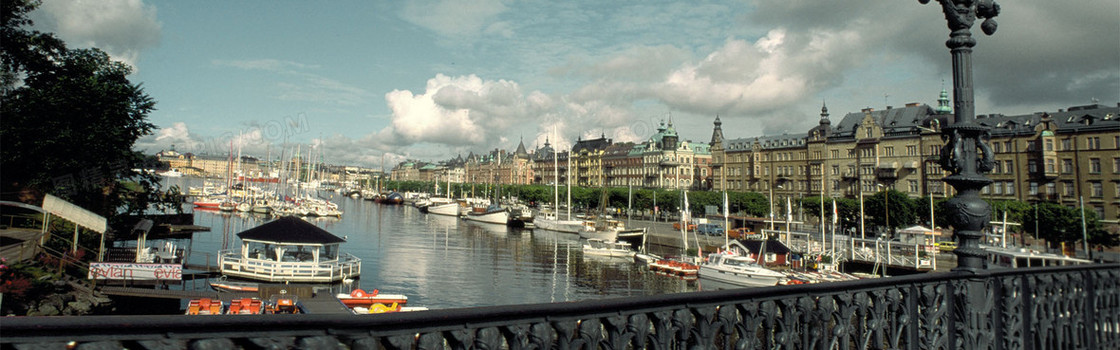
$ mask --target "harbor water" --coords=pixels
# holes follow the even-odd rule
[[[452,217],[421,213],[418,209],[407,205],[386,205],[323,191],[318,196],[334,201],[344,213],[341,218],[305,218],[310,222],[346,240],[340,249],[362,259],[362,276],[350,285],[338,289],[359,288],[409,296],[409,305],[433,308],[451,308],[574,301],[696,291],[699,287],[697,282],[653,273],[628,258],[584,256],[579,236],[574,234],[518,228],[467,221]],[[194,211],[195,224],[209,227],[211,231],[195,233],[190,243],[189,265],[215,265],[217,251],[224,249],[236,249],[241,244],[236,234],[272,220],[271,216],[248,213],[234,213],[186,208]],[[180,178],[167,180],[185,189],[190,185],[202,185],[199,179]],[[186,282],[186,288],[207,288],[203,282]]]

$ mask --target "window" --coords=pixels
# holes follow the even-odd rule
[[[909,192],[914,193],[918,193],[920,190],[918,181],[914,180],[910,180],[908,181],[909,185]]]
[[[1007,160],[1005,163],[1005,169],[1007,169],[1007,172],[1011,173],[1015,172],[1014,164],[1012,160]]]
[[[992,183],[992,190],[993,194],[998,195],[1002,195],[1003,183],[1001,182],[996,182]]]
[[[1062,173],[1067,174],[1071,174],[1073,171],[1073,163],[1072,159],[1063,159],[1062,162]]]
[[[1057,172],[1055,163],[1055,159],[1046,159],[1046,172],[1049,173],[1055,173]]]
[[[890,156],[894,156],[894,147],[892,146],[888,146],[884,148],[884,155],[889,157]]]
[[[1087,145],[1086,149],[1091,150],[1101,149],[1100,148],[1100,137],[1086,137]]]
[[[1103,219],[1104,217],[1104,207],[1100,206],[1093,206],[1094,213],[1095,212],[1097,215],[1097,217]]]
[[[1061,142],[1061,150],[1072,150],[1071,141],[1071,140],[1067,138],[1068,139],[1062,139]]]
[[[1028,171],[1031,173],[1037,173],[1038,171],[1037,162],[1034,160],[1028,160]]]
[[[831,157],[835,159],[835,158],[839,158],[839,150],[831,150]]]
[[[1010,181],[1009,181],[1005,183],[1006,190],[1006,194],[1010,196],[1015,195],[1015,183]]]
[[[1002,162],[998,161],[994,161],[993,164],[994,166],[992,172],[993,174],[997,174],[1002,173]]]
[[[908,145],[907,147],[906,145],[907,151],[907,155],[910,156],[916,156],[917,154],[917,146],[913,145]]]
[[[1091,189],[1091,197],[1098,198],[1102,197],[1103,195],[1103,184],[1100,182],[1092,182],[1090,183]]]
[[[866,137],[869,138],[873,136],[873,130],[871,128],[867,128],[866,131]]]
[[[1120,158],[1113,158],[1113,173],[1120,173]]]
[[[1072,197],[1076,195],[1076,190],[1073,182],[1068,181],[1063,183],[1064,193],[1065,197],[1066,196]]]
[[[1013,148],[1013,144],[1012,141],[1006,141],[1004,144],[1005,151],[1008,152],[1014,152]]]
[[[839,165],[833,165],[832,168],[832,175],[839,175],[840,171],[840,169]]]
[[[1056,194],[1057,192],[1055,183],[1051,182],[1046,184],[1046,194],[1051,195]]]
[[[1090,158],[1090,162],[1089,171],[1092,174],[1100,174],[1101,172],[1101,163],[1099,158]]]
[[[999,142],[993,142],[992,144],[993,152],[998,153],[1002,152],[1001,151],[1001,143]]]
[[[1054,145],[1053,140],[1049,139],[1048,139],[1046,140],[1045,141],[1045,151],[1054,151]]]
[[[1038,193],[1038,183],[1036,182],[1030,182],[1029,193],[1031,195],[1037,195]]]

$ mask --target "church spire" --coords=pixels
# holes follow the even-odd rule
[[[711,140],[709,145],[714,147],[718,144],[722,144],[724,138],[722,130],[722,123],[718,114],[714,122],[714,128]]]
[[[936,107],[936,113],[944,115],[951,114],[953,113],[952,109],[948,95],[948,91],[943,87],[943,88],[938,99],[938,107]]]
[[[822,101],[821,115],[820,122],[818,122],[822,125],[830,125],[829,115],[827,107],[824,101]]]

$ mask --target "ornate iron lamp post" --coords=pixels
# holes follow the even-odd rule
[[[992,0],[939,0],[951,31],[950,38],[946,43],[951,52],[953,65],[954,122],[943,130],[942,138],[947,142],[942,151],[940,161],[942,168],[952,173],[943,180],[956,189],[957,195],[946,202],[950,221],[954,228],[954,236],[959,246],[954,252],[958,258],[957,270],[976,271],[984,268],[985,253],[978,245],[983,235],[982,231],[991,214],[991,207],[979,197],[979,191],[993,181],[983,175],[992,169],[992,152],[985,140],[991,137],[988,128],[975,123],[971,52],[976,43],[969,30],[977,18],[984,18],[980,28],[989,36],[995,32],[997,25],[993,18],[999,14],[999,6]],[[930,0],[917,0],[923,5]]]

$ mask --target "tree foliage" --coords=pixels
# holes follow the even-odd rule
[[[1033,206],[1032,210],[1027,210],[1023,213],[1024,225],[1032,228],[1037,227],[1038,231],[1038,238],[1045,239],[1053,244],[1060,242],[1072,243],[1080,241],[1087,235],[1090,243],[1112,246],[1117,244],[1117,238],[1104,230],[1096,213],[1090,210],[1085,210],[1084,235],[1081,216],[1082,209],[1067,207],[1057,203],[1043,202]]]
[[[38,4],[26,1],[4,1],[2,7],[3,25],[0,29],[0,58],[3,70],[0,112],[4,119],[0,134],[5,146],[0,150],[3,193],[5,197],[31,202],[41,199],[43,194],[53,194],[105,216],[112,216],[120,212],[140,213],[154,203],[164,203],[165,195],[157,191],[159,181],[154,175],[135,172],[144,158],[131,149],[138,138],[151,133],[156,127],[147,120],[147,114],[154,110],[155,102],[140,86],[129,81],[130,67],[112,59],[100,49],[69,49],[53,35],[26,29],[32,24],[26,15]]]

